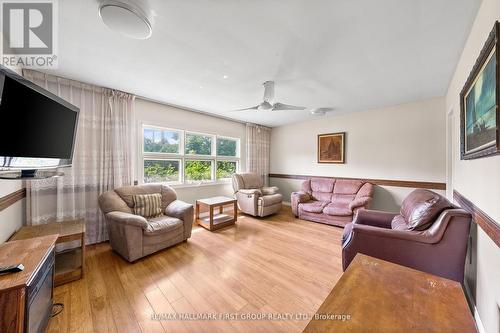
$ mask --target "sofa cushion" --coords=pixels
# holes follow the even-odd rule
[[[360,180],[342,179],[338,179],[335,183],[335,188],[334,186],[333,193],[336,194],[356,194],[362,186],[364,182]]]
[[[242,177],[245,189],[257,189],[261,187],[262,185],[262,179],[258,174],[254,173],[243,173],[239,175]]]
[[[314,200],[318,201],[322,201],[331,202],[332,196],[333,195],[329,192],[317,192],[313,191],[311,194],[311,196]]]
[[[335,179],[327,178],[312,178],[310,181],[311,190],[314,192],[322,192],[331,193],[333,190],[335,182]]]
[[[282,195],[278,193],[277,194],[267,195],[265,195],[261,197],[259,197],[258,201],[258,205],[265,206],[269,206],[283,202],[282,201]]]
[[[300,204],[300,208],[304,211],[312,213],[322,213],[325,206],[329,204],[331,202],[325,201],[308,201],[310,202],[302,203]]]
[[[343,203],[348,205],[350,203],[355,199],[356,195],[354,194],[333,194],[331,199],[332,203],[339,202],[339,203]]]
[[[430,190],[418,189],[411,192],[404,200],[400,212],[401,217],[403,218],[407,226],[407,230],[424,230],[428,228],[443,210],[455,207],[444,197]],[[393,221],[398,228],[403,228],[404,226],[401,221],[401,218],[396,216]]]
[[[134,208],[133,196],[136,195],[144,194],[161,193],[161,185],[155,184],[146,184],[148,185],[134,186],[125,186],[115,189],[115,191],[130,208]]]
[[[151,217],[155,217],[161,215],[162,211],[161,204],[162,197],[160,193],[155,193],[151,194],[133,195],[134,209],[134,214],[142,216],[147,218]]]
[[[164,216],[159,216],[154,218],[148,219],[148,226],[145,231],[145,235],[149,235],[158,233],[169,232],[183,226],[183,222],[180,219],[162,215]]]
[[[341,216],[350,216],[352,215],[352,211],[349,207],[349,203],[343,202],[333,202],[329,204],[323,209],[323,213],[328,214],[326,215]]]
[[[164,209],[168,204],[177,199],[176,193],[171,187],[167,185],[155,184],[143,184],[145,185],[133,186],[125,186],[118,188],[114,190],[119,196],[130,208],[134,208],[133,195],[149,194],[158,193],[162,194],[162,208]]]

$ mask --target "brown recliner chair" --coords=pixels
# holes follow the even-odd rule
[[[428,190],[415,190],[403,201],[400,214],[369,210],[360,210],[354,221],[345,227],[342,239],[342,257],[344,272],[357,253],[360,253],[429,273],[457,281],[462,283],[464,279],[464,270],[471,215],[465,211],[457,208],[441,195]]]
[[[138,186],[127,186],[103,193],[99,198],[99,205],[106,218],[109,237],[111,247],[124,258],[130,262],[181,242],[190,238],[194,215],[193,205],[177,200],[176,192],[168,186],[156,184],[149,184]],[[162,215],[147,219],[145,217],[134,214],[134,206],[133,195],[152,194],[154,193],[162,193],[161,206]]]

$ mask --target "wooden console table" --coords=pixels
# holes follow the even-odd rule
[[[234,224],[237,220],[237,199],[221,196],[202,199],[196,201],[196,222],[201,226],[211,231],[215,230]],[[204,207],[208,208],[209,215],[205,218],[200,218],[200,207]],[[223,207],[228,205],[233,206],[233,215],[224,214]],[[218,213],[213,212],[215,208],[218,208]]]
[[[355,258],[316,313],[321,319],[313,318],[303,332],[460,332],[464,333],[476,331],[475,323],[466,301],[461,285],[456,282],[361,254],[357,254]],[[337,314],[337,318],[330,317]]]
[[[80,219],[76,220],[66,221],[30,226],[24,226],[11,237],[9,241],[28,239],[49,235],[58,235],[57,244],[65,243],[73,241],[79,241],[79,246],[58,252],[56,252],[55,261],[55,272],[54,285],[57,286],[73,281],[77,280],[83,277],[84,269],[85,241],[85,220]]]

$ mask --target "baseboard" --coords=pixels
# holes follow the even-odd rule
[[[290,206],[291,208],[291,202],[287,202],[283,201],[282,204],[285,206]]]
[[[480,318],[479,313],[475,304],[475,303],[472,298],[471,295],[469,288],[467,284],[463,284],[466,296],[473,308],[473,315],[476,325],[477,329],[479,333],[486,333],[484,327]]]
[[[476,307],[474,305],[474,318],[476,323],[476,327],[477,327],[479,333],[486,333],[486,332],[483,325]]]

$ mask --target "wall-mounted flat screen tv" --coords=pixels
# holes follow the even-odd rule
[[[0,170],[32,170],[65,167],[71,166],[72,162],[79,111],[77,107],[5,68],[1,66],[0,71]]]

